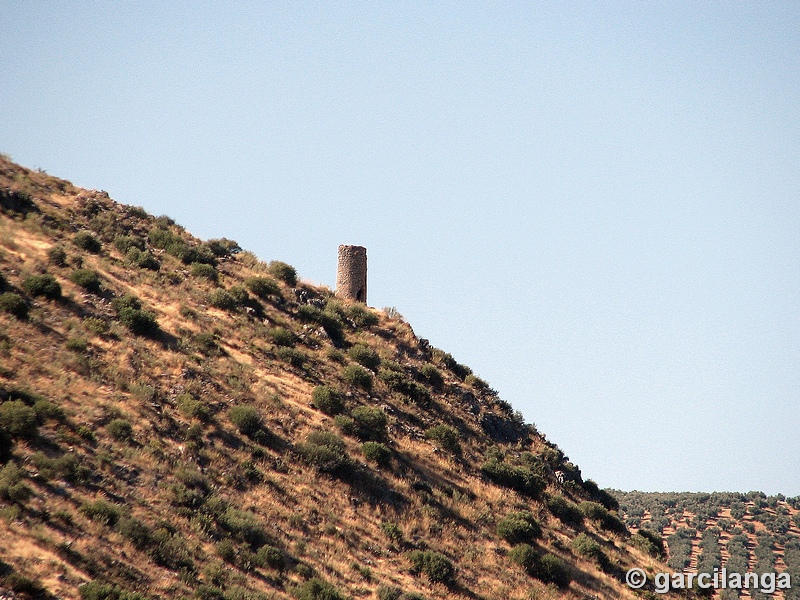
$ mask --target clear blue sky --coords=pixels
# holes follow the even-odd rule
[[[334,286],[337,245],[351,242],[369,248],[369,304],[397,307],[419,334],[471,366],[602,486],[647,490],[728,490],[800,493],[800,2],[782,2],[174,2],[4,2],[0,3],[0,149],[16,160],[174,219],[202,238],[229,236],[264,259],[286,260],[310,281]]]

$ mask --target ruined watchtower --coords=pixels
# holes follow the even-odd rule
[[[338,297],[366,303],[367,295],[367,259],[366,248],[361,246],[345,245],[340,245],[338,251],[338,263],[336,283],[336,296]]]

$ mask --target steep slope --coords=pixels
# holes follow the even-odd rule
[[[631,598],[623,573],[633,565],[659,570],[657,542],[629,534],[615,513],[616,500],[582,477],[574,465],[470,370],[417,337],[402,317],[335,300],[327,288],[297,282],[293,267],[280,262],[263,263],[228,239],[198,241],[169,219],[113,202],[106,193],[79,189],[65,181],[0,160],[0,365],[0,587],[9,597],[108,598],[484,598]]]

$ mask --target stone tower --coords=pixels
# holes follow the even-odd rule
[[[336,296],[365,303],[367,298],[367,259],[366,248],[361,246],[345,245],[340,245],[338,251],[338,263],[336,283]]]

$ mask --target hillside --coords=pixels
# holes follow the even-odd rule
[[[714,568],[726,567],[731,570],[758,572],[785,571],[791,573],[794,582],[800,582],[800,497],[767,496],[760,492],[737,493],[662,493],[623,492],[615,491],[611,492],[619,502],[622,516],[633,531],[643,528],[663,534],[668,546],[668,564],[671,569],[713,572]],[[800,585],[795,585],[786,595],[787,600],[800,598]],[[769,597],[757,593],[755,597]],[[777,592],[774,597],[783,597]]]
[[[80,189],[65,181],[0,159],[0,505],[0,589],[6,598],[135,599],[429,598],[517,599],[532,598],[634,598],[623,577],[633,565],[660,571],[658,538],[630,534],[617,516],[617,501],[581,474],[576,466],[471,370],[418,337],[395,310],[380,311],[335,299],[329,289],[298,281],[294,268],[279,261],[264,263],[229,239],[199,241],[167,217],[153,217],[140,208],[117,204],[104,192]]]

